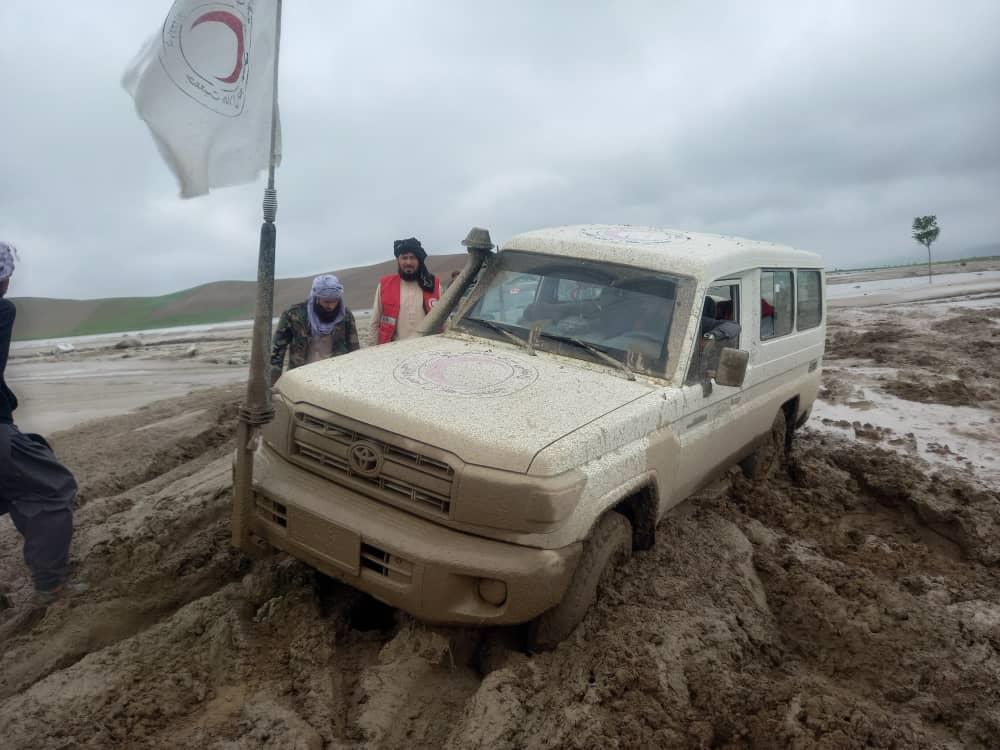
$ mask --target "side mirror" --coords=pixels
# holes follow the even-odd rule
[[[715,381],[718,385],[734,387],[741,387],[745,380],[749,357],[749,352],[732,348],[724,348],[721,352],[718,367],[715,374]]]

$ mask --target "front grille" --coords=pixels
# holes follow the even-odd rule
[[[334,481],[371,497],[396,505],[420,510],[438,516],[448,516],[455,470],[446,462],[403,448],[307,413],[297,412],[293,443],[295,451],[305,464]],[[381,466],[373,476],[360,473],[351,464],[349,455],[352,445],[363,443],[381,455]]]
[[[255,507],[258,517],[264,520],[282,527],[287,527],[287,511],[286,506],[259,495],[255,495]]]
[[[361,567],[373,571],[379,575],[396,582],[405,583],[411,582],[413,566],[411,562],[390,553],[366,542],[362,542],[361,549]]]

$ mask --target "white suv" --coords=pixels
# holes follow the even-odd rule
[[[515,236],[497,253],[482,253],[440,302],[436,322],[459,304],[445,333],[370,348],[289,371],[275,384],[275,419],[265,427],[254,465],[253,498],[236,504],[250,532],[242,547],[276,546],[328,574],[429,622],[479,624],[531,623],[531,646],[550,647],[573,630],[591,603],[604,570],[633,551],[654,544],[657,521],[670,509],[738,461],[754,476],[764,476],[807,415],[818,391],[825,336],[824,278],[820,256],[771,243],[652,228],[587,225],[535,231]]]

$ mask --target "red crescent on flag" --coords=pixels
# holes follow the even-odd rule
[[[226,25],[235,35],[238,42],[236,63],[233,71],[228,77],[215,77],[224,83],[233,83],[237,81],[242,73],[245,48],[243,22],[232,13],[224,11],[212,11],[204,14],[192,23],[191,29],[203,23],[214,22]]]

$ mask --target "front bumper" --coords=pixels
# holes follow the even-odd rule
[[[497,541],[459,532],[378,502],[294,466],[264,444],[255,453],[251,533],[321,571],[425,621],[447,624],[514,624],[528,621],[560,602],[579,558],[581,543],[555,550],[544,550]],[[506,586],[506,599],[498,605],[486,601],[479,593],[481,580],[502,581]]]

